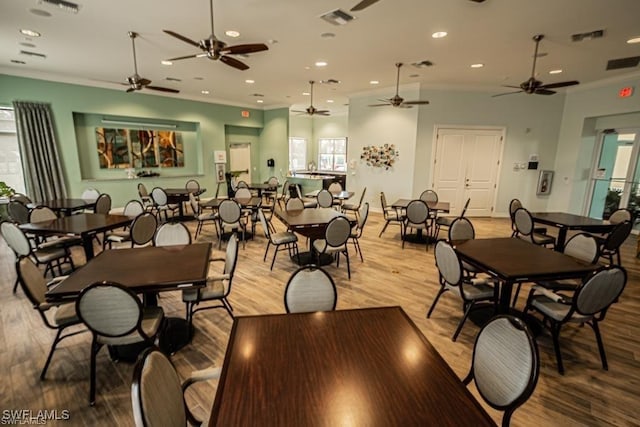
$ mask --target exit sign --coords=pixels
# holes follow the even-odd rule
[[[621,89],[620,88],[618,95],[621,98],[630,97],[633,93],[633,87],[625,87]]]
[[[241,111],[241,116],[244,118],[248,118],[250,115],[249,111],[245,110]]]

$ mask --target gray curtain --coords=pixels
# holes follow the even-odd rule
[[[27,193],[35,201],[42,201],[67,197],[67,193],[55,136],[54,122],[50,104],[14,101],[15,118]]]

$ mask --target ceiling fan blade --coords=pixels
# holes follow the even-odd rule
[[[539,89],[550,89],[559,88],[576,85],[579,84],[579,81],[564,81],[566,82],[561,82],[555,83],[545,84],[539,87]]]
[[[494,97],[498,97],[506,95],[514,94],[524,92],[523,90],[521,90],[517,91],[504,93],[493,95],[491,96]]]
[[[383,103],[381,104],[371,104],[367,106],[372,107],[376,107],[385,106],[389,106],[392,104],[388,103]]]
[[[521,86],[509,85],[500,85],[503,87],[513,88],[517,89],[521,89]]]
[[[405,108],[403,109],[413,108],[413,105],[407,105],[406,103],[402,103],[398,105],[392,105],[393,107],[398,108]]]
[[[169,88],[154,86],[147,85],[145,88],[158,91],[173,93],[179,93],[179,90]]]
[[[556,93],[555,91],[550,90],[543,88],[538,88],[532,93],[543,95],[552,95]]]
[[[178,57],[168,59],[168,61],[174,61],[186,59],[199,57],[202,54],[192,54],[194,55],[189,55]]]
[[[245,70],[249,69],[249,66],[242,62],[232,57],[223,55],[218,59],[224,63],[230,66],[240,70]]]
[[[254,44],[246,44],[230,46],[223,48],[220,52],[224,54],[248,54],[268,50],[268,46],[264,44],[260,43],[256,43]]]
[[[330,110],[315,110],[314,114],[323,114],[330,113]]]
[[[138,83],[143,86],[147,86],[147,85],[151,84],[151,80],[144,78],[140,78],[137,83]]]
[[[290,110],[290,112],[299,113],[304,113],[306,114],[307,112],[303,110]]]
[[[127,89],[126,92],[129,93],[134,91],[138,89],[131,87]]]
[[[199,43],[195,41],[177,33],[170,30],[163,30],[163,32],[187,43],[199,48],[201,47]]]
[[[322,110],[321,111],[317,111],[316,110],[315,115],[328,116],[330,115],[330,111],[326,111]]]
[[[418,100],[414,101],[405,101],[401,104],[408,105],[424,105],[429,104],[429,101],[423,101]]]
[[[378,2],[380,0],[363,0],[350,9],[350,11],[360,11]]]

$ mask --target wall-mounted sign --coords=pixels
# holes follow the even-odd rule
[[[626,87],[625,87],[619,90],[618,96],[621,98],[629,97],[633,94],[633,90],[634,88],[630,86]]]
[[[217,151],[218,150],[214,151],[214,163],[226,163],[226,151],[223,150]]]
[[[244,118],[246,118],[250,117],[250,114],[248,110],[242,110],[241,112],[241,116]]]

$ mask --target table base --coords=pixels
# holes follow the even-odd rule
[[[469,315],[469,319],[475,324],[480,327],[483,327],[492,318],[497,315],[494,311],[494,308],[492,304],[478,304],[478,308],[473,310]],[[536,337],[540,335],[544,328],[539,319],[532,315],[513,308],[511,308],[508,314],[512,315],[519,318],[525,322],[529,328],[533,336]]]
[[[299,258],[300,262],[298,262],[298,259],[295,255],[290,258],[295,263],[302,266],[312,264],[317,264],[317,257],[311,252],[299,252]],[[328,265],[332,264],[334,260],[333,256],[328,254],[321,254],[320,259],[320,266]]]

